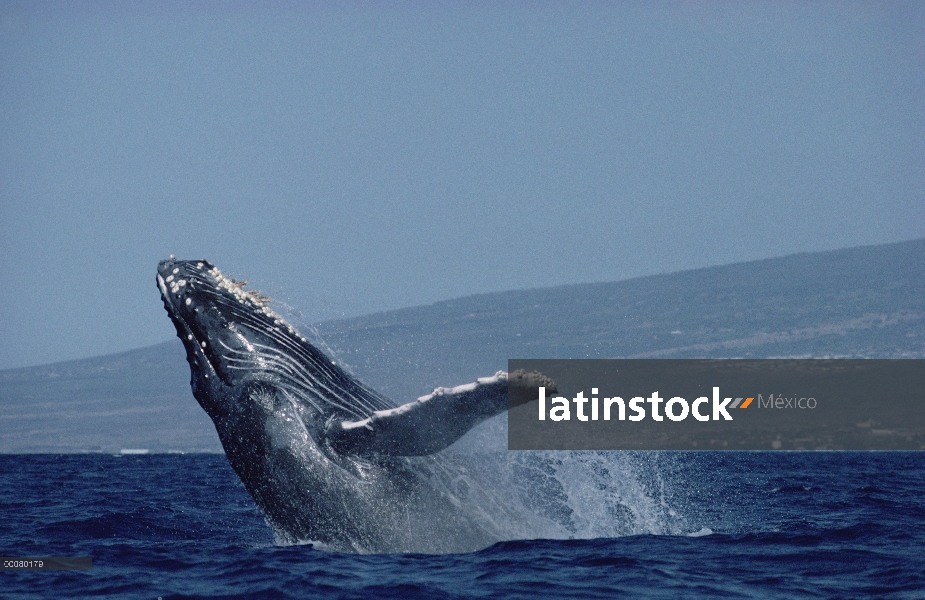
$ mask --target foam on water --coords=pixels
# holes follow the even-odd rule
[[[684,520],[666,499],[665,487],[657,466],[648,456],[625,453],[590,452],[511,452],[504,451],[473,455],[451,455],[444,458],[456,475],[452,492],[458,495],[460,511],[478,514],[489,529],[501,540],[532,539],[578,539],[611,538],[637,534],[676,535],[684,532]]]
[[[672,504],[670,488],[663,475],[668,458],[657,453],[645,453],[578,451],[564,452],[508,451],[497,435],[504,425],[502,416],[501,423],[489,422],[470,433],[474,439],[433,456],[407,458],[409,467],[441,497],[452,504],[461,523],[473,523],[487,535],[484,545],[502,541],[541,539],[581,539],[614,538],[632,535],[682,535],[695,529],[686,525],[686,520]],[[382,517],[402,522],[407,531],[407,552],[421,551],[419,541],[428,534],[427,523],[438,517],[422,514],[403,514],[408,509],[389,497],[369,498],[371,506],[385,507]],[[375,486],[367,486],[368,493],[377,493]],[[464,538],[468,531],[459,531]],[[366,552],[361,546],[355,551]]]

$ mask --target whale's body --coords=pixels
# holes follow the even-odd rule
[[[480,511],[463,510],[444,461],[431,454],[445,448],[479,422],[507,409],[508,376],[503,373],[452,389],[444,389],[400,407],[355,379],[309,342],[267,306],[267,299],[227,277],[207,261],[179,261],[171,258],[158,266],[157,283],[167,310],[187,351],[193,395],[213,421],[229,462],[279,537],[286,541],[310,540],[340,551],[379,552],[409,551],[438,553],[472,551],[498,541],[500,536]],[[553,383],[519,376],[522,391]]]

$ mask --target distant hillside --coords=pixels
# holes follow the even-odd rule
[[[596,358],[611,357],[714,358],[728,357],[829,356],[894,358],[925,357],[925,239],[910,242],[784,257],[609,283],[588,284],[481,295],[320,325],[319,333],[331,348],[368,382],[396,398],[406,398],[435,385],[448,385],[503,368],[508,358]]]
[[[189,372],[182,343],[175,341],[118,354],[35,367],[0,371],[0,452],[65,452],[98,451],[116,452],[126,448],[148,448],[152,450],[222,451],[210,420],[192,396],[189,385]]]
[[[455,385],[506,368],[507,358],[665,357],[773,357],[778,356],[925,357],[925,239],[908,242],[792,256],[609,283],[586,284],[481,295],[318,325],[312,335],[323,342],[364,381],[402,403],[441,385]],[[0,371],[0,452],[73,451],[110,451],[140,447],[155,450],[221,451],[210,421],[190,394],[188,369],[181,344],[176,341],[120,354],[37,367]]]

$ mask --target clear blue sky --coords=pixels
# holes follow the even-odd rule
[[[170,339],[174,334],[154,284],[156,263],[164,257],[204,258],[315,319],[349,316],[483,292],[607,280],[794,253],[925,237],[925,2],[911,2],[445,3],[362,3],[333,9],[330,3],[136,3],[3,1],[0,12],[0,369],[125,350]]]

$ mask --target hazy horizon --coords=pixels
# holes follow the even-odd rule
[[[398,310],[423,308],[444,302],[495,294],[526,292],[536,289],[556,290],[562,286],[552,286],[547,288],[521,288],[513,290],[503,290],[438,300],[431,303],[398,307],[346,317],[336,317],[330,320],[322,320],[311,323],[299,320],[290,322],[300,331],[307,332],[306,326],[314,329],[316,325],[323,330],[327,324],[339,329],[338,323],[342,323],[344,319],[348,324],[352,318],[368,318]],[[600,283],[617,283],[650,277],[668,276],[669,277],[703,269],[720,268],[753,263],[760,263],[767,260],[782,259],[799,256],[817,254],[804,252],[776,257],[769,257],[720,265],[711,265],[694,269],[687,269],[671,272],[650,274],[607,282],[581,282],[563,285],[572,285],[579,286]],[[27,369],[77,360],[101,358],[137,350],[142,350],[177,340],[178,355],[183,354],[181,345],[174,332],[169,338],[140,346],[88,356],[18,367],[0,368],[0,371],[6,370]],[[285,319],[300,319],[301,312],[297,306],[281,305],[271,298],[271,307],[281,312]],[[821,253],[835,252],[846,250],[870,248],[921,241],[925,241],[925,237],[888,244],[882,244],[850,247],[825,251]],[[318,331],[312,331],[312,336],[327,343],[324,335]],[[328,347],[326,351],[332,351]]]

